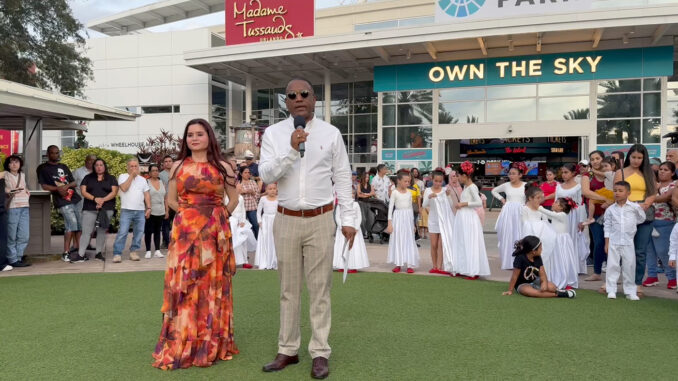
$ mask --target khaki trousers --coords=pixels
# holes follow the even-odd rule
[[[336,225],[331,211],[321,215],[309,218],[295,217],[276,213],[273,231],[277,257],[280,282],[280,326],[278,342],[279,347],[278,352],[290,356],[297,355],[301,343],[300,326],[300,303],[303,280],[305,276],[310,302],[310,318],[312,334],[308,347],[311,358],[320,357],[329,358],[331,351],[328,341],[331,324],[331,310],[330,295],[332,276],[333,247]]]

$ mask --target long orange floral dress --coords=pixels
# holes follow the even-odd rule
[[[224,180],[216,168],[209,163],[195,162],[189,157],[178,170],[176,177],[179,209],[174,220],[167,260],[167,269],[165,274],[163,303],[161,311],[164,315],[160,336],[153,355],[155,359],[152,366],[167,370],[195,366],[208,367],[217,359],[230,360],[238,351],[233,339],[233,311],[232,278],[236,269],[227,212],[223,204],[224,192]]]

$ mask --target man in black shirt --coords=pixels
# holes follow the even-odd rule
[[[47,151],[48,155],[48,162],[41,165],[38,174],[38,180],[43,189],[51,192],[54,206],[61,214],[64,218],[65,231],[64,236],[64,252],[61,257],[64,261],[69,262],[69,251],[78,251],[81,229],[81,216],[77,209],[77,205],[81,198],[75,190],[78,185],[75,180],[68,166],[59,162],[60,158],[60,151],[57,146],[53,145],[48,147]],[[73,249],[70,249],[70,243],[73,239]]]

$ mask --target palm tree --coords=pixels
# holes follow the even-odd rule
[[[568,111],[567,114],[563,115],[564,119],[569,120],[576,120],[589,119],[589,109],[587,108],[585,109],[576,109]]]

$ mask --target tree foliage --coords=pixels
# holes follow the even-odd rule
[[[140,147],[139,153],[143,155],[150,155],[151,157],[150,163],[160,163],[165,155],[170,155],[175,158],[176,158],[179,152],[181,145],[181,138],[162,128],[159,135],[147,138],[146,142]]]
[[[83,53],[85,41],[79,32],[84,26],[73,17],[71,10],[66,0],[0,0],[0,78],[46,89],[54,89],[71,96],[82,96],[87,80],[92,77],[91,61]]]

